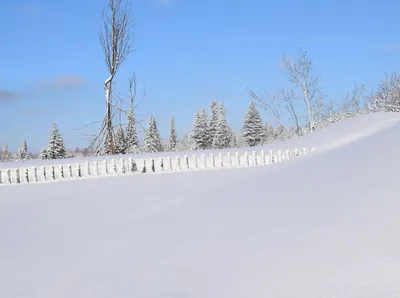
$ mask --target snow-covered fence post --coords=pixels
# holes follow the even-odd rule
[[[81,167],[80,163],[77,163],[77,174],[78,178],[82,177],[81,168]]]
[[[223,158],[223,156],[221,152],[217,155],[219,156],[220,167],[224,167]]]
[[[168,157],[168,163],[169,171],[172,171],[173,169],[172,162],[172,158],[170,157]]]
[[[249,166],[250,162],[249,164],[249,156],[247,151],[246,150],[244,154],[245,158],[245,166]]]
[[[275,163],[274,162],[274,155],[272,150],[270,150],[269,153],[269,164]]]
[[[124,174],[126,173],[125,166],[125,161],[122,157],[120,160],[121,165],[120,166],[121,173]]]
[[[55,167],[56,166],[52,166],[51,169],[51,176],[52,180],[56,180]]]
[[[20,170],[18,169],[16,169],[16,183],[19,184],[21,183],[20,174]]]
[[[261,150],[261,164],[264,165],[266,164],[265,154],[264,150]]]
[[[70,163],[68,166],[68,176],[69,178],[73,178],[73,176],[72,167]]]
[[[181,166],[180,157],[178,156],[176,156],[176,163],[178,172],[180,169],[181,171]]]
[[[143,164],[142,173],[146,173],[147,171],[146,164],[146,160],[143,160]]]
[[[241,166],[240,157],[239,152],[235,152],[236,160],[238,168],[239,167]]]
[[[136,160],[132,160],[132,170],[133,172],[137,172],[138,171],[138,167],[137,162]]]
[[[112,168],[112,174],[116,174],[117,173],[117,169],[115,159],[113,159],[111,160]]]
[[[290,160],[290,150],[288,149],[287,148],[285,152],[286,158],[286,160]]]
[[[60,173],[61,179],[64,179],[65,177],[64,172],[64,168],[62,164],[60,167]]]
[[[37,182],[38,182],[38,180],[37,167],[34,167],[33,169],[34,181]]]
[[[41,180],[43,181],[47,181],[46,168],[44,165],[42,168],[41,175],[42,175],[41,179],[42,178]]]
[[[186,169],[189,170],[189,160],[187,155],[184,155],[185,165]]]
[[[107,160],[104,160],[103,162],[106,176],[109,172],[108,169],[108,164]]]
[[[11,170],[9,168],[7,171],[7,179],[9,184],[13,183],[12,182],[11,174]]]
[[[254,151],[252,152],[253,166],[257,166],[258,164],[257,158],[257,154],[256,151]]]
[[[128,158],[128,169],[126,169],[130,172],[134,172],[133,169],[133,158]]]
[[[29,179],[29,173],[28,168],[25,168],[25,181],[23,182],[29,183],[30,182]]]
[[[85,162],[85,166],[88,178],[90,175],[91,177],[90,164],[89,162]]]
[[[228,152],[227,155],[228,163],[228,167],[232,167],[232,161],[231,152]]]
[[[164,159],[162,158],[161,157],[160,164],[161,171],[164,171]]]
[[[151,166],[152,172],[155,172],[155,160],[153,159],[151,159]]]
[[[278,150],[277,155],[277,161],[279,164],[282,160],[282,151],[280,150]]]
[[[303,148],[302,151],[303,149],[303,155],[305,155],[309,152],[307,152],[307,148]]]
[[[193,154],[193,158],[194,168],[197,169],[198,167],[197,155],[195,154]]]
[[[94,174],[95,176],[99,176],[99,168],[98,161],[95,161],[94,164],[95,173]]]
[[[207,159],[205,154],[202,154],[203,164],[203,165],[206,170],[207,166]]]
[[[297,157],[299,154],[298,150],[296,147],[294,150],[294,157]]]
[[[215,157],[214,153],[211,153],[210,155],[212,163],[212,167],[215,168]]]

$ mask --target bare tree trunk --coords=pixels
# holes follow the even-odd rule
[[[115,150],[113,134],[112,113],[111,95],[112,81],[112,77],[111,77],[105,82],[104,87],[106,91],[106,131],[107,129],[106,135],[106,139],[109,143],[110,154],[112,155],[115,154]]]

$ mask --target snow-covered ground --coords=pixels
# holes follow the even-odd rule
[[[333,148],[344,145],[350,142],[387,128],[388,127],[399,121],[399,115],[392,113],[383,114],[381,113],[370,114],[370,115],[353,118],[337,123],[326,128],[300,138],[297,138],[285,141],[276,141],[274,143],[259,147],[245,148],[238,148],[222,150],[185,151],[130,155],[130,154],[115,156],[104,156],[82,157],[69,159],[53,160],[31,160],[15,162],[0,162],[0,168],[6,169],[59,164],[68,164],[81,163],[99,160],[105,160],[118,159],[122,157],[127,159],[130,157],[137,159],[141,159],[165,157],[171,157],[189,155],[195,153],[199,155],[204,154],[209,154],[213,152],[237,152],[242,153],[246,151],[274,150],[287,149],[320,147]]]
[[[285,142],[288,148],[315,146],[326,149],[292,161],[269,167],[248,168],[227,171],[191,172],[169,175],[147,175],[109,177],[64,183],[24,185],[0,188],[0,297],[18,298],[149,297],[188,298],[284,297],[400,297],[400,187],[398,171],[400,164],[400,116],[396,114],[374,114],[344,121],[302,138]]]

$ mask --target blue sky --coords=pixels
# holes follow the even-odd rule
[[[316,75],[320,75],[322,89],[332,100],[343,98],[352,88],[354,82],[365,84],[367,92],[377,86],[386,72],[398,71],[400,63],[400,3],[396,1],[271,1],[251,0],[245,1],[195,0],[131,0],[135,21],[135,50],[122,67],[116,78],[116,86],[120,92],[126,92],[130,75],[136,71],[138,86],[138,96],[140,100],[146,84],[146,101],[136,110],[141,119],[145,120],[149,112],[153,113],[163,136],[167,137],[171,115],[175,117],[179,134],[190,129],[196,108],[208,107],[213,98],[225,104],[229,122],[235,131],[242,125],[243,116],[251,99],[246,90],[247,86],[255,89],[266,88],[272,94],[287,85],[280,67],[281,54],[295,56],[301,46],[306,49],[314,63]],[[90,122],[102,119],[105,110],[103,83],[107,76],[98,34],[101,23],[101,12],[107,0],[75,0],[63,1],[41,0],[1,0],[0,21],[0,67],[1,71],[0,90],[0,147],[7,141],[11,149],[15,150],[26,139],[31,151],[36,152],[46,145],[49,131],[53,122],[57,122],[69,148],[86,145],[85,134],[97,130],[95,126],[84,131],[77,130]]]

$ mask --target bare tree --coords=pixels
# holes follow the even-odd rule
[[[307,113],[309,128],[311,132],[313,131],[317,121],[320,121],[324,115],[324,108],[325,106],[323,101],[325,97],[321,94],[319,86],[319,78],[312,74],[313,69],[311,60],[307,56],[307,52],[300,49],[298,55],[297,60],[293,61],[283,54],[284,69],[288,77],[289,82],[293,84],[295,88],[301,91],[303,100]]]
[[[114,113],[112,100],[113,88],[113,80],[121,65],[126,60],[132,49],[134,38],[134,34],[132,30],[133,20],[130,9],[128,5],[122,6],[122,0],[109,0],[108,5],[108,10],[103,10],[103,28],[99,34],[100,42],[103,49],[105,63],[110,76],[104,82],[106,109],[106,114],[101,126],[99,133],[94,138],[91,143],[91,147],[97,151],[104,148],[108,148],[105,153],[115,154],[113,120]]]
[[[263,90],[258,94],[252,90],[248,89],[248,91],[250,95],[255,101],[257,106],[263,109],[269,113],[274,119],[277,123],[279,127],[280,125],[286,133],[289,134],[289,130],[288,129],[284,124],[281,119],[282,105],[280,98],[276,97],[270,97],[265,89]]]
[[[319,126],[322,127],[332,123],[338,122],[342,120],[364,114],[367,112],[364,99],[364,85],[354,84],[353,90],[347,94],[345,98],[339,102],[334,103],[329,101],[328,108],[328,112],[326,116],[323,121],[319,122]]]
[[[381,82],[377,91],[372,93],[369,97],[368,100],[371,105],[370,109],[373,111],[390,112],[400,112],[400,73],[395,72],[390,76],[386,74],[385,80]]]
[[[302,111],[303,107],[306,111],[307,125],[312,132],[319,121],[325,118],[328,109],[325,101],[325,97],[320,91],[318,78],[312,74],[312,61],[307,56],[307,52],[300,49],[297,60],[293,61],[283,54],[283,63],[284,71],[288,79],[291,84],[290,88],[281,89],[279,96],[269,97],[267,91],[263,90],[258,94],[248,88],[248,90],[251,97],[256,100],[258,106],[267,111],[285,131],[289,136],[293,135],[294,130],[296,135],[302,135],[302,127],[301,123],[304,116]],[[281,114],[286,111],[289,115],[290,119],[295,129],[288,129],[281,119]],[[300,90],[300,94],[296,93]]]

